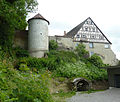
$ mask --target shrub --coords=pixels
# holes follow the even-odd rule
[[[54,57],[50,58],[35,58],[30,57],[26,58],[21,58],[18,63],[17,66],[20,66],[21,63],[28,64],[26,65],[32,69],[35,68],[38,70],[55,70],[59,64],[59,58],[55,57],[57,58]]]
[[[52,57],[52,58],[57,58],[59,62],[58,62],[63,64],[63,63],[75,63],[79,59],[79,56],[77,56],[73,51],[51,51],[48,53],[48,58],[51,58]],[[62,62],[64,62],[62,63]]]
[[[17,57],[28,57],[29,55],[28,51],[24,49],[19,47],[15,47],[14,49],[13,47],[14,55]]]
[[[88,57],[88,61],[97,67],[101,67],[105,66],[105,65],[102,60],[98,55],[95,54],[93,55],[89,58]]]
[[[83,44],[78,44],[78,45],[75,50],[77,52],[78,56],[85,58],[88,57],[89,53],[88,55],[88,51],[86,51],[85,47],[87,47]]]
[[[98,80],[107,79],[107,71],[103,69],[99,69],[99,68],[95,66],[90,63],[87,64],[87,65],[84,63],[80,61],[73,64],[74,63],[68,63],[63,66],[58,67],[54,72],[54,74],[55,76],[64,77],[70,78],[75,77],[81,77],[91,80]]]
[[[53,102],[53,101],[48,88],[48,82],[49,76],[47,72],[45,73],[40,74],[24,73],[19,71],[12,68],[12,65],[11,67],[7,65],[5,65],[2,63],[0,63],[0,102]]]
[[[30,70],[26,64],[21,63],[19,69],[19,70],[23,71],[27,71]]]
[[[54,40],[50,40],[49,43],[49,50],[56,50],[58,47],[58,45],[56,41]]]
[[[17,68],[19,68],[21,64],[25,64],[32,69],[35,68],[38,70],[43,70],[41,69],[48,70],[55,70],[60,66],[64,65],[66,63],[75,63],[78,59],[77,55],[73,52],[69,51],[53,51],[53,50],[48,53],[48,58],[38,58],[28,57],[20,58],[17,65]]]

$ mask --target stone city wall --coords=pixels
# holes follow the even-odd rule
[[[89,43],[87,42],[82,43],[85,44],[86,48],[86,50],[90,51],[88,52],[93,52],[98,54],[102,59],[105,64],[116,65],[118,64],[118,60],[116,59],[116,55],[114,53],[111,49],[112,48],[107,48],[107,50],[104,46],[106,45],[103,43],[94,43],[94,48],[89,48]],[[61,50],[74,50],[76,46],[80,43],[82,42],[74,42],[72,38],[69,38],[61,36],[49,36],[49,41],[52,40],[54,40],[58,43],[60,51]],[[14,43],[15,46],[19,46],[25,49],[28,49],[28,36],[27,31],[21,31],[23,32],[19,31],[21,32],[17,32],[15,36]]]

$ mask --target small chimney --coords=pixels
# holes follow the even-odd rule
[[[64,31],[64,37],[66,35],[66,31]]]

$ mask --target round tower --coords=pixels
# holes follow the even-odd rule
[[[32,18],[28,20],[28,48],[30,55],[30,56],[39,58],[43,57],[45,52],[48,51],[48,42],[49,44],[48,37],[48,29],[49,21],[44,18],[43,16],[38,13],[37,15],[36,15]]]

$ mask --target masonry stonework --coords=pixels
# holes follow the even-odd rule
[[[37,14],[32,18],[28,20],[29,26],[29,30],[27,31],[21,31],[16,33],[14,43],[15,46],[19,46],[25,49],[28,49],[30,56],[35,57],[40,57],[38,58],[44,57],[44,53],[47,51],[49,51],[48,46],[49,46],[49,42],[50,40],[54,40],[58,43],[59,49],[64,50],[74,50],[78,44],[82,43],[86,46],[86,50],[88,50],[90,56],[95,53],[100,56],[105,64],[113,65],[117,65],[118,63],[118,59],[117,61],[116,56],[114,53],[111,49],[111,44],[112,44],[102,32],[92,20],[90,17],[78,25],[70,31],[63,36],[48,36],[48,29],[49,21],[47,21],[44,17],[39,14]]]
[[[68,38],[63,36],[49,36],[49,42],[51,40],[55,40],[58,44],[60,50],[74,50],[78,44],[82,43],[86,46],[86,50],[90,52],[88,53],[92,52],[95,53],[102,58],[103,62],[106,64],[113,65],[117,65],[118,63],[118,59],[117,61],[116,56],[112,50],[111,49],[109,44],[109,48],[105,48],[105,45],[107,44],[103,43],[93,43],[94,45],[94,47],[92,48],[89,47],[89,42],[75,42],[72,38]]]
[[[29,23],[28,27],[29,31],[28,29],[28,50],[30,54],[30,56],[34,57],[38,57],[39,58],[44,57],[44,54],[47,50],[48,52],[48,42],[49,44],[48,39],[48,24],[50,23],[39,14],[38,14],[32,18],[28,20],[28,25]]]

